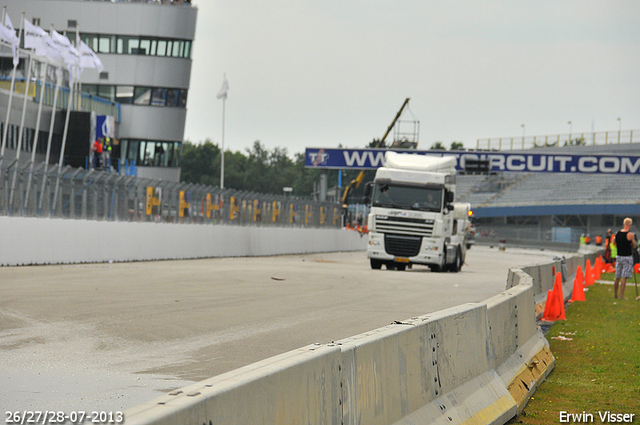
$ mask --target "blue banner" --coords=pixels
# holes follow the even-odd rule
[[[105,137],[114,137],[115,131],[115,122],[114,117],[105,115],[96,115],[96,140]]]
[[[392,150],[401,153],[455,157],[457,162],[456,168],[459,172],[465,170],[465,160],[488,160],[490,172],[540,172],[563,173],[608,174],[640,174],[640,156],[600,155],[584,155],[517,153],[481,152],[457,152],[402,150]],[[305,153],[305,167],[325,169],[376,169],[383,166],[385,149],[338,149],[306,148]]]

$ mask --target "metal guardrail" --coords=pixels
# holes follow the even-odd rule
[[[477,139],[476,150],[521,150],[546,147],[562,147],[571,145],[575,145],[577,140],[583,146],[640,143],[640,130],[620,130],[616,131],[572,133],[550,135],[534,136],[489,138],[485,139]]]
[[[339,204],[273,195],[268,195],[201,185],[140,178],[101,171],[78,168],[37,165],[31,173],[29,163],[17,166],[5,160],[0,172],[0,216],[48,217],[110,221],[229,224],[238,225],[283,226],[337,228],[341,226],[341,209]]]
[[[113,116],[118,123],[121,119],[121,107],[119,103],[113,102],[108,99],[86,93],[75,93],[76,99],[74,102],[80,106],[76,109],[80,111],[90,111],[95,112],[99,115],[106,115]],[[56,108],[57,110],[66,109],[69,103],[70,91],[68,87],[60,86]],[[41,81],[37,80],[29,83],[27,95],[32,98],[34,102],[39,103],[41,94]],[[50,83],[45,83],[44,97],[43,104],[52,108],[55,90],[55,85]],[[16,79],[14,88],[14,92],[20,95],[25,94],[25,84],[24,79]],[[9,91],[11,86],[10,79],[4,78],[0,78],[0,88]]]

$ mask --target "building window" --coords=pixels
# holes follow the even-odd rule
[[[166,92],[166,106],[178,106],[178,99],[180,90],[176,89],[167,89]]]
[[[187,90],[172,88],[148,87],[141,87],[122,85],[106,85],[82,84],[82,91],[87,94],[94,96],[98,96],[113,102],[114,101],[123,104],[127,104],[176,107],[186,107],[187,94]]]
[[[146,55],[150,55],[151,40],[147,39],[141,39],[140,42],[139,52],[138,54]]]
[[[111,101],[115,101],[115,86],[104,85],[100,85],[99,87],[98,85],[98,91],[97,95],[103,98],[108,99]]]
[[[178,102],[178,106],[181,107],[186,107],[187,99],[187,90],[181,90],[179,91]]]
[[[134,91],[134,86],[116,86],[116,101],[123,104],[129,104],[133,103]]]
[[[158,56],[166,56],[167,42],[166,40],[158,40],[157,55]]]
[[[125,164],[125,161],[132,162],[139,166],[166,167],[180,167],[179,154],[181,146],[181,142],[152,141],[148,140],[134,140],[124,139],[120,141],[123,154],[120,159],[120,164]]]
[[[76,28],[77,26],[77,21],[75,20],[68,20],[67,28]]]
[[[108,53],[127,54],[157,56],[167,56],[181,58],[190,58],[192,40],[177,40],[148,37],[128,36],[101,34],[89,34],[83,33],[80,38],[97,53]]]
[[[99,37],[98,48],[97,53],[110,53],[113,51],[115,40],[115,36],[102,35]]]
[[[152,89],[148,87],[135,87],[133,103],[136,105],[148,105],[150,104]]]
[[[152,92],[151,101],[151,105],[154,106],[165,106],[166,102],[166,89],[160,88],[154,88]]]

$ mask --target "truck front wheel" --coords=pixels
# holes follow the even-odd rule
[[[374,269],[378,270],[382,268],[382,262],[381,260],[373,259],[374,258],[370,259],[371,268]]]
[[[440,264],[434,265],[430,265],[430,267],[431,271],[436,272],[441,272],[446,271],[446,245],[443,250],[442,258]]]
[[[462,256],[461,249],[458,245],[456,248],[455,258],[454,262],[451,266],[450,271],[456,273],[460,271],[462,266]]]

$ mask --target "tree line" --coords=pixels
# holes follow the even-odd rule
[[[286,148],[276,147],[269,151],[258,139],[252,147],[245,150],[245,152],[225,150],[224,187],[233,189],[266,194],[283,194],[283,188],[292,187],[292,196],[303,197],[313,196],[320,179],[321,170],[317,169],[305,168],[304,153],[297,153],[290,158]],[[215,186],[220,187],[221,150],[219,146],[208,139],[204,143],[196,144],[186,140],[182,145],[181,172],[181,182]],[[342,188],[358,175],[359,170],[342,170]],[[338,170],[328,170],[328,188],[337,186],[339,179]],[[452,151],[463,146],[455,142],[451,145]],[[438,142],[430,149],[443,149],[442,144]],[[374,172],[368,172],[365,181],[373,178]],[[369,146],[378,142],[373,140]]]
[[[294,190],[291,195],[301,197],[313,196],[314,186],[320,179],[321,170],[305,168],[304,153],[297,153],[290,159],[286,148],[277,147],[271,150],[266,149],[259,141],[255,141],[252,147],[244,152],[225,150],[224,184],[225,188],[268,194],[283,194],[283,188],[290,187]],[[220,147],[207,139],[204,143],[196,144],[189,141],[184,142],[182,148],[181,171],[181,181],[186,182],[220,187],[221,155]],[[337,185],[337,171],[329,174],[329,186]]]

